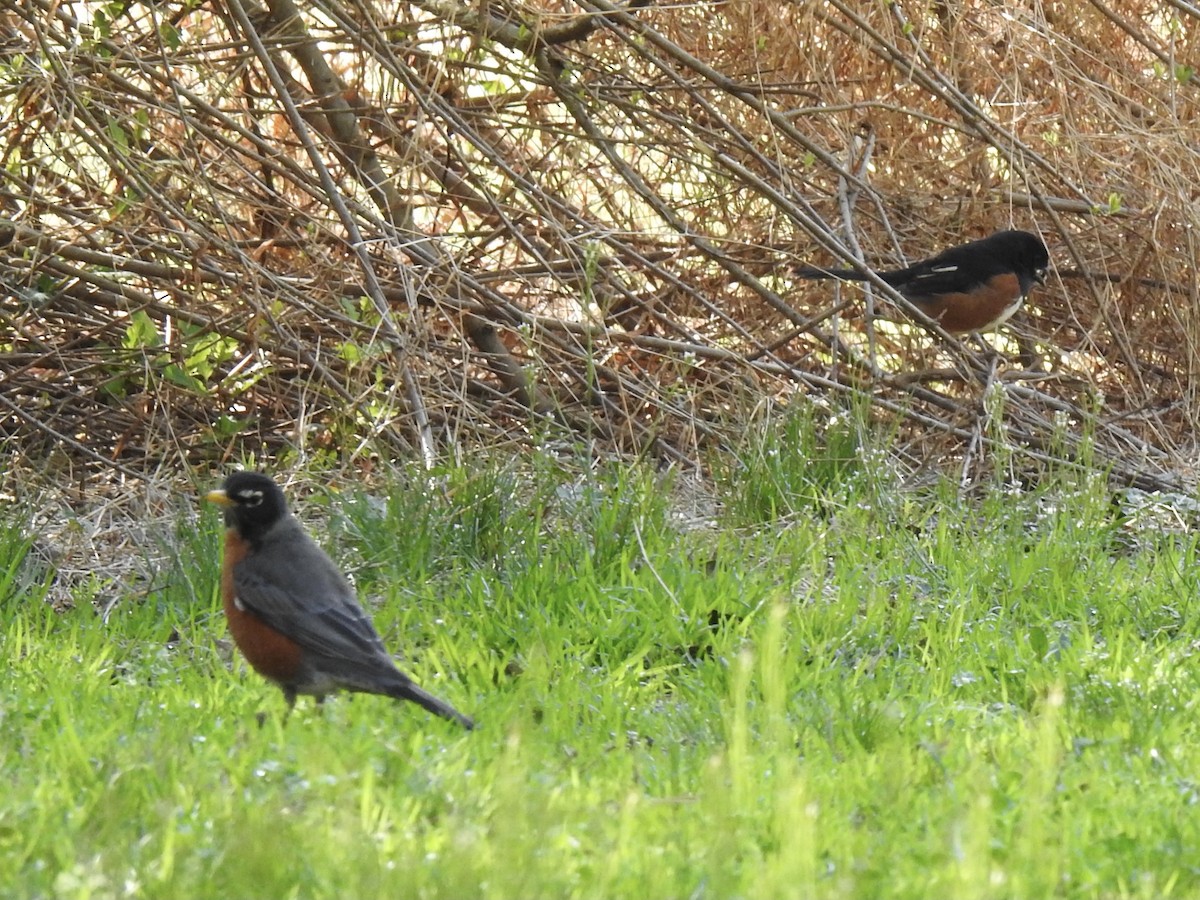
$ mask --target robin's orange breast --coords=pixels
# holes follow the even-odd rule
[[[263,676],[280,684],[288,684],[295,678],[300,669],[303,650],[296,642],[272,628],[255,615],[239,606],[234,575],[235,567],[246,558],[250,550],[249,544],[241,538],[235,529],[229,529],[226,534],[221,580],[223,606],[231,636],[245,658],[253,668]]]

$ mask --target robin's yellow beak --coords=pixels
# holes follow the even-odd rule
[[[224,507],[233,505],[233,501],[223,489],[216,489],[209,492],[204,496],[206,500]]]

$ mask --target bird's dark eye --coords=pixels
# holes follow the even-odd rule
[[[256,507],[262,504],[264,497],[263,492],[255,490],[244,490],[238,493],[239,498],[243,504],[248,507]]]

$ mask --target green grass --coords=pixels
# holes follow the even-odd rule
[[[726,513],[716,531],[684,532],[671,515],[670,483],[652,472],[612,464],[580,480],[549,460],[400,475],[383,497],[321,492],[302,503],[301,518],[327,521],[330,550],[352,571],[384,637],[421,682],[479,720],[474,734],[379,697],[337,698],[318,711],[305,699],[284,727],[280,694],[227,655],[215,590],[219,520],[210,508],[169,537],[179,564],[145,602],[121,604],[105,625],[86,603],[58,614],[31,587],[0,575],[0,878],[7,896],[71,898],[774,898],[1192,897],[1200,894],[1200,716],[1196,716],[1194,543],[1188,536],[1130,532],[1097,480],[1058,478],[1036,493],[995,489],[969,501],[945,487],[918,494],[899,490],[847,440],[824,441],[784,423],[748,439],[737,464],[718,467]],[[11,573],[26,547],[18,527],[0,529],[0,563]]]

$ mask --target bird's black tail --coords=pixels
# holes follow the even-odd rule
[[[865,273],[852,269],[825,269],[807,266],[802,266],[792,270],[792,274],[798,278],[814,280],[865,280],[869,277]]]
[[[792,274],[798,278],[814,280],[836,280],[867,281],[871,277],[864,271],[853,269],[825,269],[807,266],[792,269]],[[897,270],[879,271],[874,273],[885,282],[893,286],[902,285],[912,277],[913,272],[911,268]]]
[[[430,712],[447,719],[457,722],[468,730],[474,729],[475,723],[471,718],[461,713],[448,703],[423,690],[401,673],[401,677],[387,687],[387,695],[397,699],[402,699],[414,702]]]

